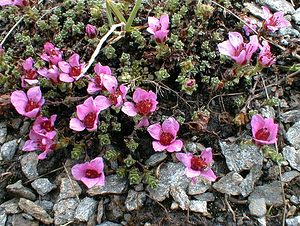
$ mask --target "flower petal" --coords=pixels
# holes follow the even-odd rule
[[[137,115],[137,111],[135,107],[134,103],[130,102],[125,102],[123,105],[122,109],[120,110],[129,116],[133,117]]]
[[[22,91],[18,90],[19,91],[14,91],[11,95],[11,102],[13,106],[14,106],[16,110],[19,114],[24,115],[26,113],[25,109],[28,103],[28,99],[26,94]]]
[[[218,178],[217,177],[213,171],[212,169],[208,169],[201,171],[200,175],[206,179],[210,181],[214,181]]]
[[[212,150],[211,148],[207,148],[201,152],[201,158],[208,164],[210,164],[211,163],[213,159]]]
[[[27,96],[29,100],[34,102],[37,103],[41,101],[42,97],[42,95],[41,90],[39,86],[37,86],[30,88],[27,92]]]
[[[69,127],[71,129],[77,131],[83,131],[85,129],[85,125],[78,119],[77,118],[73,118],[70,120]]]
[[[111,106],[111,102],[107,97],[100,95],[98,96],[94,99],[94,102],[97,110],[100,111],[104,110],[110,107]]]
[[[193,154],[189,153],[185,154],[187,153],[176,153],[176,158],[181,162],[187,167],[190,168],[191,166],[191,160],[193,156]]]
[[[170,144],[167,148],[167,151],[170,152],[177,152],[181,151],[182,147],[183,147],[183,143],[182,141],[178,139],[179,140],[176,140]]]
[[[82,164],[78,164],[74,165],[71,169],[71,172],[73,176],[76,180],[81,180],[84,176],[85,178],[85,172],[88,168],[88,163],[84,163]]]
[[[160,140],[160,135],[162,131],[162,128],[160,124],[158,123],[154,123],[156,124],[150,125],[147,129],[147,130],[152,138],[157,139],[155,140]]]
[[[166,150],[168,146],[161,145],[161,143],[157,141],[153,141],[152,144],[152,148],[153,146],[154,151],[159,152]]]

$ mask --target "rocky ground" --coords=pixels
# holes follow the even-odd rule
[[[281,70],[285,66],[299,65],[300,11],[299,3],[285,0],[260,0],[256,3],[246,2],[239,5],[244,11],[260,19],[262,13],[260,5],[266,5],[275,11],[284,11],[293,26],[279,31],[278,36],[271,37],[286,50],[279,49],[275,50],[282,53],[277,63],[279,67],[270,72],[275,76],[266,78],[265,83],[258,86],[255,95],[245,88],[246,97],[252,96],[249,104],[251,109],[256,110],[265,117],[276,119],[280,126],[278,137],[278,145],[271,147],[283,154],[283,160],[279,166],[268,154],[251,142],[251,131],[249,123],[241,127],[232,124],[234,108],[230,94],[235,92],[212,93],[207,99],[200,97],[200,106],[207,106],[212,112],[205,132],[191,131],[186,125],[183,135],[185,143],[185,150],[190,151],[212,146],[214,151],[214,163],[212,167],[218,177],[217,181],[212,183],[198,178],[195,183],[185,176],[185,167],[177,160],[173,154],[161,152],[150,152],[142,162],[146,168],[154,170],[157,181],[157,188],[151,188],[143,181],[135,185],[130,184],[128,178],[119,177],[116,173],[118,162],[109,162],[105,186],[98,186],[88,189],[72,177],[70,169],[77,160],[70,157],[70,148],[56,153],[42,161],[37,158],[38,154],[34,152],[23,152],[22,147],[27,138],[31,122],[18,115],[12,107],[5,104],[5,96],[14,90],[10,87],[1,90],[0,107],[0,143],[0,225],[26,226],[41,225],[95,225],[102,226],[135,225],[274,225],[300,226],[300,98],[299,67],[290,78],[292,82],[285,77],[293,72]],[[271,96],[277,98],[278,104],[270,106],[264,103],[266,92]],[[3,36],[15,23],[8,23],[1,31]],[[232,116],[227,117],[221,106],[221,100]],[[211,4],[220,14],[226,11],[215,4]],[[175,105],[171,97],[165,108]],[[232,5],[232,10],[238,12],[239,8]],[[217,1],[223,5],[229,1]],[[187,98],[189,103],[194,104],[193,100]],[[145,143],[150,145],[150,141],[145,138]],[[61,125],[66,125],[61,118]],[[151,4],[151,0],[144,4]],[[117,142],[110,144],[117,146]]]

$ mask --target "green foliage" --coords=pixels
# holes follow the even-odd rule
[[[99,136],[98,134],[99,144],[102,146],[107,145],[111,143],[109,134],[100,134]]]
[[[157,187],[158,180],[156,178],[153,173],[154,172],[148,171],[146,171],[144,176],[145,178],[146,183],[148,184],[151,189],[156,189]]]
[[[124,160],[125,165],[129,168],[136,163],[136,159],[135,161],[130,154],[129,154]]]
[[[129,174],[128,177],[130,185],[132,185],[139,184],[142,180],[142,176],[140,172],[137,168],[133,168],[129,170]]]
[[[272,161],[273,161],[279,165],[280,165],[283,160],[284,162],[284,158],[281,153],[278,153],[273,147],[269,146],[264,146],[263,149],[262,149],[265,156],[272,159]]]
[[[207,22],[208,19],[212,16],[214,9],[215,8],[210,5],[201,3],[202,2],[198,2],[197,7],[196,5],[195,13],[199,20],[203,22]]]
[[[112,59],[116,57],[117,56],[115,52],[116,52],[115,48],[112,46],[110,45],[105,48],[103,50],[104,55],[108,58],[106,59]]]
[[[166,69],[162,67],[161,69],[160,67],[160,70],[155,72],[156,79],[159,81],[164,80],[170,77],[170,75]]]
[[[103,157],[107,160],[110,161],[116,161],[118,158],[120,153],[113,149],[109,149],[111,150],[106,151]]]
[[[71,152],[71,158],[74,159],[78,160],[82,155],[84,150],[82,144],[75,144]]]
[[[146,41],[144,37],[141,32],[137,30],[133,30],[131,34],[131,36],[139,46],[137,47],[140,49],[145,47],[146,43]]]
[[[125,139],[125,142],[128,149],[132,152],[134,152],[137,148],[139,144],[132,138],[130,139]]]
[[[280,102],[280,99],[276,97],[273,97],[269,99],[266,99],[264,104],[272,107],[273,106],[279,106]]]
[[[174,11],[178,10],[179,6],[179,0],[167,0],[166,9],[169,11],[176,12]]]
[[[124,167],[119,167],[116,171],[116,173],[119,177],[124,178],[125,177],[127,173],[127,169]]]

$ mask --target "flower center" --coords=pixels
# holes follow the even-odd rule
[[[57,51],[53,48],[51,48],[49,52],[51,53],[48,55],[56,56],[57,55]]]
[[[96,113],[92,112],[88,113],[85,117],[83,121],[86,127],[87,128],[91,128],[95,125],[94,124],[96,117]]]
[[[260,129],[256,132],[255,137],[256,139],[265,141],[269,138],[270,134],[270,133],[267,128],[262,128]]]
[[[99,173],[95,170],[91,169],[87,169],[85,172],[85,176],[88,178],[96,178],[100,176],[102,174],[100,173]]]
[[[99,75],[95,75],[95,81],[96,85],[100,88],[102,87],[102,81],[100,76]]]
[[[136,108],[139,114],[143,116],[147,116],[149,114],[152,107],[152,104],[150,100],[143,100],[141,101],[136,104]]]
[[[205,169],[208,165],[201,157],[197,157],[193,156],[191,160],[191,169],[198,171]]]
[[[119,90],[117,90],[117,91],[109,95],[109,99],[113,105],[116,105],[118,102],[118,97],[122,96],[122,92]]]
[[[76,77],[80,75],[81,71],[81,67],[79,66],[73,66],[75,67],[71,67],[70,76],[72,77]]]
[[[26,107],[25,106],[25,111],[28,112],[32,111],[34,109],[39,108],[39,104],[33,101],[29,100]]]
[[[25,78],[28,79],[35,79],[36,77],[36,71],[34,70],[29,70],[25,71]]]
[[[170,144],[174,138],[174,137],[171,133],[167,133],[163,132],[160,136],[160,143],[165,146],[170,145]]]
[[[41,124],[42,125],[40,126],[48,132],[52,131],[53,130],[53,126],[51,125],[51,121],[49,120],[45,121]]]

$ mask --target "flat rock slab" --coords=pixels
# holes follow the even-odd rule
[[[263,167],[257,165],[252,168],[251,169],[249,173],[241,183],[240,182],[240,187],[241,195],[244,197],[248,196],[253,190],[254,188],[255,183],[257,182],[263,173],[261,169]]]
[[[56,186],[50,182],[47,178],[39,178],[35,180],[31,183],[31,185],[38,193],[39,194],[42,196],[43,196],[48,193],[55,188],[56,188]]]
[[[191,200],[189,204],[189,209],[193,212],[204,213],[208,213],[207,208],[207,202],[205,201],[195,200]]]
[[[186,193],[184,189],[179,186],[171,186],[170,189],[170,193],[174,200],[175,201],[179,204],[179,207],[183,210],[187,210],[189,207],[190,201],[187,194]]]
[[[100,224],[96,225],[97,226],[122,226],[122,224],[115,223],[113,222],[107,221],[105,222],[104,222]]]
[[[265,198],[259,198],[255,199],[251,199],[249,205],[250,214],[257,217],[261,217],[265,215],[267,212],[266,203]]]
[[[35,152],[31,152],[22,155],[20,160],[21,166],[22,171],[27,178],[29,179],[33,179],[38,177],[39,175],[37,170],[38,160],[38,154],[35,153]]]
[[[300,110],[290,110],[292,111],[288,111],[280,114],[280,119],[281,117],[282,122],[287,123],[296,122],[300,120]],[[299,11],[299,17],[300,15],[300,10],[296,10]]]
[[[0,208],[0,225],[5,225],[6,224],[7,216],[7,215],[4,209]]]
[[[52,224],[53,222],[53,220],[47,212],[40,206],[29,200],[22,198],[20,198],[19,202],[18,206],[19,204],[20,209],[22,209],[25,213],[29,214],[38,220],[44,223],[45,224]]]
[[[128,193],[125,203],[125,206],[128,211],[130,211],[137,210],[143,206],[144,202],[146,199],[146,193],[144,192],[137,192],[133,190],[130,190]]]
[[[123,178],[121,178],[116,175],[111,175],[107,177],[106,178],[105,185],[103,186],[95,186],[91,188],[87,191],[88,194],[92,196],[106,194],[120,194],[124,193],[127,187],[127,180]]]
[[[65,224],[74,220],[74,214],[76,209],[78,205],[78,201],[74,198],[67,198],[69,199],[65,199],[61,200],[55,204],[53,208],[54,214],[54,224],[57,225],[61,225]]]
[[[300,216],[295,217],[286,219],[286,226],[298,226],[300,223]]]
[[[232,171],[239,172],[243,170],[250,170],[253,166],[257,165],[262,166],[263,162],[263,157],[262,153],[259,148],[255,145],[240,145],[232,143],[233,144],[229,144],[225,142],[220,142],[221,151],[225,157],[228,168]]]
[[[21,212],[21,210],[18,205],[19,200],[16,198],[9,200],[5,202],[0,205],[0,208],[3,208],[7,214],[16,214]]]
[[[18,147],[18,140],[16,139],[14,140],[12,140],[5,143],[1,146],[0,153],[0,159],[7,160],[12,160],[13,157]]]
[[[284,158],[288,161],[291,167],[299,171],[300,171],[300,150],[296,150],[294,147],[287,146],[283,148],[283,154]]]
[[[78,184],[75,180],[72,180],[68,178],[61,178],[60,191],[57,202],[58,201],[64,199],[71,198],[75,197],[81,194],[82,190]]]
[[[294,179],[299,176],[300,176],[300,172],[294,170],[292,171],[288,171],[282,174],[282,181],[287,183],[288,182],[292,181]]]
[[[286,137],[290,144],[296,149],[300,149],[300,121],[299,121],[293,125],[293,126],[289,128],[286,134]]]
[[[294,20],[296,24],[300,25],[300,6],[292,16],[293,21]],[[300,112],[298,117],[299,117],[300,120]]]
[[[36,199],[36,195],[32,192],[32,190],[28,188],[23,186],[21,180],[20,180],[13,184],[11,184],[6,187],[7,191],[12,193],[19,197],[21,197],[34,201]]]
[[[156,153],[150,156],[149,159],[147,159],[145,163],[147,164],[145,165],[152,167],[157,165],[163,161],[167,158],[167,154],[163,152],[160,152]]]
[[[205,192],[211,187],[211,183],[210,181],[199,178],[198,179],[197,177],[196,182],[192,181],[189,183],[188,190],[188,195],[197,195],[201,194]]]
[[[264,18],[264,14],[262,8],[254,3],[250,2],[252,3],[245,2],[244,4],[245,8],[249,10],[251,14],[260,19],[263,19]]]
[[[236,172],[231,172],[229,173],[223,177],[218,181],[213,184],[213,188],[222,193],[228,194],[231,195],[239,195],[241,194],[241,190],[240,185],[241,183],[244,179],[241,175]]]
[[[90,218],[95,212],[97,207],[97,201],[92,198],[88,197],[85,197],[84,199],[80,201],[79,205],[77,207],[75,212],[75,216],[74,218],[79,221],[83,222],[87,222]]]

